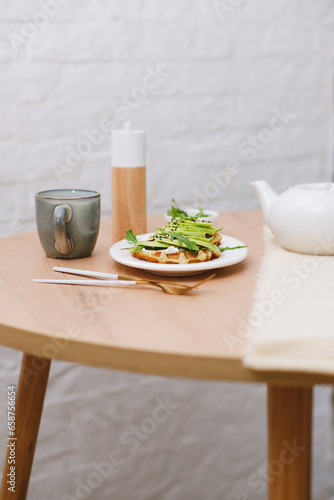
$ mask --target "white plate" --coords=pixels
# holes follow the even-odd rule
[[[169,276],[180,276],[193,275],[232,265],[240,262],[246,258],[248,254],[248,247],[232,250],[227,250],[222,253],[220,257],[203,263],[183,264],[158,264],[140,260],[132,256],[128,250],[131,245],[125,239],[118,242],[111,247],[109,251],[110,255],[116,262],[138,269],[142,269],[154,274]],[[242,242],[230,236],[222,235],[221,247],[233,247],[245,245]],[[147,240],[154,232],[141,235],[137,235],[138,241]]]

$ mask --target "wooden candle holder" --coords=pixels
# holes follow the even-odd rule
[[[132,229],[134,234],[142,234],[147,232],[146,207],[146,166],[128,168],[112,166],[111,172],[112,186],[112,244],[125,238],[125,234],[128,229]]]

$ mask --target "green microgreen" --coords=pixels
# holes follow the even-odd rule
[[[138,243],[138,241],[136,237],[131,229],[130,229],[126,231],[126,239],[129,243],[133,243],[137,245]]]
[[[177,239],[177,240],[181,247],[183,243],[189,251],[199,252],[199,248],[195,243],[191,241],[185,236],[178,232],[167,232],[163,230],[161,230],[161,234],[170,237],[172,244],[174,238]]]
[[[219,247],[220,251],[221,251],[221,253],[225,251],[226,250],[233,250],[242,248],[246,248],[248,246],[244,245],[241,245],[243,246],[229,247]]]
[[[199,210],[197,214],[194,216],[197,218],[209,217],[209,214],[205,214],[204,211],[204,209],[202,207],[198,206],[198,210]]]
[[[174,198],[172,198],[172,203],[173,201],[171,208],[167,210],[167,215],[168,215],[174,218],[175,217],[187,217],[187,213],[179,207]]]

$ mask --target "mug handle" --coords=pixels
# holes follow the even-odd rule
[[[53,217],[53,223],[55,242],[55,247],[56,251],[63,255],[69,254],[73,249],[73,244],[71,240],[67,237],[65,224],[71,220],[72,214],[72,209],[69,205],[63,204],[55,207]]]

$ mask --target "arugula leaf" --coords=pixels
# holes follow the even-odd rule
[[[168,235],[171,240],[172,245],[173,243],[173,238],[177,239],[180,245],[184,244],[189,250],[197,252],[199,251],[199,248],[197,244],[191,241],[185,236],[180,233],[176,232],[168,232],[161,230],[162,235]]]
[[[126,238],[129,243],[133,243],[137,245],[138,243],[138,241],[136,237],[131,229],[130,229],[126,231]]]
[[[205,217],[209,217],[209,215],[204,213],[204,209],[202,207],[198,206],[198,208],[199,212],[197,213],[196,213],[195,217],[200,218]]]
[[[175,217],[187,217],[187,213],[184,210],[180,209],[179,205],[176,202],[174,198],[172,198],[172,202],[176,205],[175,206],[172,204],[171,208],[167,210],[167,215],[168,215],[174,218]]]
[[[221,253],[225,251],[226,250],[232,250],[236,249],[245,248],[248,246],[246,245],[241,245],[243,246],[229,247],[223,247],[225,248],[219,247],[219,248],[221,252]]]
[[[131,254],[133,254],[137,252],[138,251],[142,250],[145,247],[141,245],[140,245],[132,248],[131,249]]]
[[[185,210],[181,209],[173,197],[172,200],[172,205],[170,209],[168,209],[166,213],[173,218],[177,217],[182,218],[202,218],[209,217],[209,214],[205,214],[203,208],[199,206],[197,207],[198,211],[194,216],[189,216],[187,212]]]

